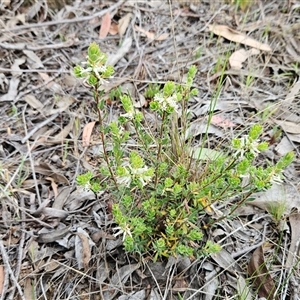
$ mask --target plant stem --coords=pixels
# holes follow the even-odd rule
[[[100,96],[98,90],[98,88],[94,88],[94,98],[96,102],[97,109],[97,113],[100,126],[100,133],[101,141],[103,149],[104,159],[105,160],[111,176],[117,189],[118,190],[119,190],[117,182],[113,172],[110,165],[110,161],[107,153],[105,141],[105,137],[103,129],[103,120],[100,107],[99,108],[100,100]]]
[[[233,214],[237,209],[239,207],[244,204],[247,199],[253,194],[253,191],[249,191],[247,195],[246,193],[246,196],[242,198],[228,214],[224,215],[221,217],[217,219],[212,222],[209,223],[204,226],[202,226],[206,229],[211,227],[212,225],[225,219],[229,216]]]
[[[162,123],[160,129],[159,138],[159,142],[157,154],[157,159],[155,173],[155,187],[157,186],[158,180],[158,167],[160,162],[162,147],[163,132],[165,119],[166,117],[166,112],[163,112],[162,119]]]

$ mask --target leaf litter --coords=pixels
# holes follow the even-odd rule
[[[215,1],[176,1],[171,5],[158,1],[108,1],[94,7],[83,1],[48,1],[48,9],[38,2],[17,4],[12,1],[2,1],[0,7],[2,24],[0,46],[0,76],[1,132],[0,141],[1,244],[0,283],[1,299],[114,299],[222,299],[244,293],[248,298],[265,289],[263,296],[273,291],[261,281],[258,290],[248,282],[246,271],[249,261],[252,266],[251,274],[258,270],[273,275],[276,265],[268,265],[268,270],[261,270],[262,254],[256,255],[262,242],[273,238],[278,232],[269,213],[270,207],[283,200],[287,203],[283,216],[284,228],[291,228],[282,232],[284,242],[276,253],[278,259],[286,259],[285,266],[289,269],[298,258],[299,182],[300,104],[298,70],[300,36],[298,30],[299,18],[295,4],[288,7],[284,1],[263,2],[260,6],[254,3],[247,13],[227,4],[217,7]],[[169,267],[166,262],[144,262],[123,252],[121,240],[113,236],[114,225],[109,208],[111,198],[104,192],[96,195],[76,187],[76,176],[87,169],[96,170],[101,161],[92,149],[100,143],[91,96],[71,75],[72,67],[84,59],[87,47],[93,40],[98,43],[116,69],[115,77],[105,88],[106,96],[115,86],[126,90],[129,85],[135,96],[136,109],[142,109],[153,127],[156,121],[144,105],[143,92],[148,83],[181,77],[189,65],[196,64],[198,70],[196,84],[200,94],[189,103],[192,121],[187,133],[195,139],[194,152],[199,150],[199,142],[207,130],[209,137],[203,159],[211,159],[220,153],[219,145],[252,124],[264,120],[267,128],[263,139],[272,142],[272,130],[276,126],[282,132],[265,156],[275,160],[292,148],[299,155],[284,176],[291,185],[285,185],[279,190],[271,189],[240,210],[239,217],[217,225],[206,233],[224,246],[221,254],[199,261],[186,259],[185,263],[179,259]],[[300,292],[294,281],[299,281],[299,266],[295,265],[297,271],[292,274],[281,268],[282,276],[273,280],[287,282],[287,290],[279,291],[283,300],[286,293],[297,296]],[[207,116],[211,111],[211,101],[217,81],[223,75],[224,82],[211,123],[207,128]],[[226,203],[216,204],[212,218],[219,213],[225,214],[233,198]],[[111,114],[119,114],[118,103],[111,101]],[[274,256],[274,248],[269,248],[267,253]],[[221,71],[228,59],[230,64]]]

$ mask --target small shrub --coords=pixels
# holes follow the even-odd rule
[[[112,212],[116,223],[115,236],[122,236],[125,250],[143,255],[152,255],[153,259],[179,255],[192,257],[207,256],[220,250],[220,245],[204,239],[204,230],[200,223],[201,216],[211,212],[211,204],[238,196],[240,201],[232,208],[232,212],[255,192],[269,188],[273,182],[280,182],[282,170],[293,160],[293,153],[288,153],[275,165],[270,164],[266,167],[256,166],[256,158],[260,152],[268,148],[267,143],[258,141],[263,129],[259,124],[254,125],[247,135],[233,139],[232,144],[225,152],[213,150],[214,155],[209,159],[203,159],[204,147],[192,152],[189,144],[185,142],[186,134],[179,129],[177,115],[182,108],[182,120],[188,122],[186,104],[190,97],[197,94],[197,90],[191,87],[197,70],[195,66],[190,67],[185,85],[167,81],[163,86],[154,85],[147,89],[147,98],[151,98],[150,109],[157,115],[158,125],[154,131],[144,121],[142,112],[136,110],[129,95],[118,95],[124,111],[117,120],[109,124],[105,123],[105,104],[102,85],[114,72],[112,67],[106,65],[106,55],[101,52],[97,44],[93,43],[89,46],[86,67],[76,66],[74,70],[75,75],[84,79],[93,92],[97,109],[103,153],[104,164],[98,167],[102,177],[107,179],[101,181],[90,172],[78,176],[77,180],[78,184],[94,191],[105,190],[109,192],[114,202]],[[136,147],[130,148],[129,138],[136,139]],[[187,128],[187,124],[181,124],[181,128]],[[127,129],[134,128],[133,132]]]

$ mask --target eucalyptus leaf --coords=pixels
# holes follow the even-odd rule
[[[221,157],[223,157],[225,160],[225,154],[221,151],[219,151],[207,148],[201,147],[190,148],[190,154],[194,159],[199,160],[215,160]]]

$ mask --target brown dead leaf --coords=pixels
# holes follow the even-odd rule
[[[295,97],[299,94],[300,88],[300,79],[299,79],[290,90],[282,104],[285,106],[289,106],[294,101]]]
[[[26,300],[30,300],[35,298],[34,293],[34,288],[32,284],[32,278],[28,278],[30,277],[26,278],[25,277],[24,288],[24,296]]]
[[[289,133],[296,134],[300,134],[300,128],[299,124],[294,123],[294,122],[278,120],[274,120],[274,121],[277,125],[281,126],[283,130]]]
[[[31,107],[35,109],[39,109],[43,108],[43,104],[32,94],[27,94],[29,95],[25,95],[24,100],[25,98],[26,103],[30,105]]]
[[[0,265],[0,294],[2,294],[4,281],[5,274],[4,270],[4,266],[2,265]]]
[[[102,39],[106,37],[110,29],[111,25],[111,17],[109,12],[108,12],[103,16],[102,21],[102,23],[100,28],[99,37],[99,38],[103,38]]]
[[[127,14],[119,20],[118,29],[118,30],[120,37],[122,37],[126,31],[128,27],[130,21],[132,17],[132,13],[129,13]]]
[[[151,32],[147,31],[140,27],[136,25],[135,24],[135,29],[140,32],[144,34],[149,40],[154,40],[161,41],[167,39],[169,35],[167,34],[169,33],[165,33],[158,35],[157,35],[153,32]]]
[[[59,173],[59,171],[55,169],[52,165],[50,165],[45,162],[39,162],[39,164],[35,165],[34,168],[35,172],[52,178],[57,182],[60,184],[65,183],[65,184],[69,184],[69,182],[67,178]],[[29,164],[28,165],[29,167]]]
[[[41,60],[40,59],[33,51],[29,50],[23,50],[23,53],[28,57],[27,61],[31,68],[35,69],[40,68],[44,68],[44,66]]]
[[[118,24],[114,23],[111,23],[110,30],[109,28],[109,32],[111,35],[115,35],[118,34]]]
[[[91,258],[91,245],[95,244],[90,240],[90,239],[88,235],[83,229],[79,228],[78,227],[75,239],[75,254],[77,261],[79,270],[80,269],[84,269],[85,271],[88,270],[89,264],[89,262]]]
[[[58,113],[65,112],[68,108],[71,105],[76,101],[75,98],[72,97],[68,95],[65,95],[58,99],[58,100],[56,103],[56,107],[58,108],[46,109],[46,107],[43,111],[44,115],[47,116],[53,115]]]
[[[224,25],[209,25],[208,27],[214,34],[222,36],[227,39],[234,42],[243,44],[260,50],[269,52],[273,50],[271,48],[269,45],[261,43],[258,41],[249,37],[248,36],[229,27]]]
[[[275,296],[276,288],[276,287],[272,278],[270,275],[265,263],[264,257],[263,248],[262,246],[259,246],[254,252],[250,260],[248,267],[248,274],[254,279],[253,284],[257,287],[258,291],[258,295],[261,297],[265,297],[267,300],[271,300],[275,299],[278,300],[278,296]]]
[[[237,51],[236,51],[230,56],[229,61],[230,64],[232,69],[241,69],[242,67],[242,63],[246,61],[250,56],[259,54],[261,52],[257,49],[251,48],[253,49],[251,49],[247,51],[245,49],[241,49]]]
[[[9,84],[9,88],[8,93],[0,97],[0,102],[3,101],[3,102],[10,101],[15,101],[15,99],[18,93],[18,88],[20,81],[20,79],[15,77],[12,77]]]
[[[59,84],[55,83],[53,78],[52,78],[46,73],[38,72],[38,73],[45,83],[47,88],[53,92],[56,93],[62,93],[63,89],[62,88]]]
[[[46,142],[46,143],[51,144],[59,144],[63,142],[64,140],[68,135],[71,131],[73,127],[74,121],[74,120],[72,117],[69,122],[59,133],[52,137],[49,137]]]
[[[288,252],[288,256],[286,262],[286,268],[290,268],[294,266],[296,261],[299,259],[298,252],[298,248],[297,246],[299,242],[300,234],[300,213],[293,213],[289,216],[289,220],[291,229],[291,242],[290,247]]]
[[[55,197],[57,197],[58,193],[57,185],[54,180],[53,178],[49,177],[45,177],[45,179],[50,181],[51,183],[51,184],[53,191]]]
[[[64,227],[59,229],[51,230],[47,230],[47,232],[39,232],[37,241],[40,243],[49,243],[54,242],[65,237],[66,235],[70,233],[70,227],[68,226],[69,227]],[[44,230],[46,230],[45,227]]]
[[[84,130],[83,128],[82,141],[83,147],[88,147],[90,143],[90,140],[93,129],[96,122],[94,121],[92,122],[91,122],[85,125]]]
[[[225,118],[220,115],[213,115],[211,119],[211,124],[224,128],[234,127],[237,125],[235,124],[228,119]]]
[[[131,49],[132,41],[132,37],[126,37],[123,42],[121,47],[119,48],[115,54],[111,55],[109,55],[107,62],[108,65],[110,65],[114,66],[119,60],[125,56],[127,52]]]

